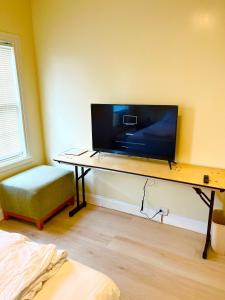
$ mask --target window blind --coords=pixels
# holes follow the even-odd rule
[[[18,79],[16,65],[14,46],[10,44],[0,42],[0,164],[4,161],[25,156],[26,155],[25,138],[22,119],[21,101],[20,96]]]

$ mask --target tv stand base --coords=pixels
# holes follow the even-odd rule
[[[172,169],[172,163],[175,164],[177,163],[174,161],[168,161],[169,167],[171,171]]]
[[[91,155],[89,156],[92,157],[96,155],[98,153],[100,153],[100,151],[96,151]]]

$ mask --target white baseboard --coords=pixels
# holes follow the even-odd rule
[[[0,209],[0,221],[4,219],[3,214],[3,212],[1,208]]]
[[[87,202],[91,204],[119,211],[138,216],[145,218],[145,216],[144,215],[140,213],[140,207],[132,204],[127,203],[123,201],[114,200],[114,199],[107,198],[103,196],[86,193]],[[205,234],[207,229],[207,223],[205,222],[192,219],[172,214],[168,214],[170,215],[163,217],[163,223],[171,225],[178,227]],[[149,216],[152,216],[157,212],[153,209],[148,208],[143,211]],[[160,216],[155,216],[157,217],[153,220],[160,222]]]

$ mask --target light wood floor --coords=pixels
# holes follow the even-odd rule
[[[217,256],[210,250],[209,260],[202,260],[201,255],[205,239],[203,235],[171,226],[157,223],[137,217],[107,209],[89,205],[72,218],[68,217],[68,208],[60,213],[47,223],[43,231],[37,230],[34,225],[14,220],[0,222],[0,229],[19,232],[28,236],[38,242],[51,242],[68,251],[71,258],[105,273],[113,279],[121,289],[121,300],[133,299],[176,300],[188,299],[195,300],[225,300],[225,258]]]

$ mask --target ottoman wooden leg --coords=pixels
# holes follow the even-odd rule
[[[3,216],[5,221],[6,220],[10,219],[10,216],[7,212],[3,211]]]
[[[38,229],[41,230],[42,230],[44,226],[44,222],[41,220],[36,220],[35,222]]]
[[[68,205],[72,205],[73,206],[75,202],[74,197],[71,197],[67,202]]]

